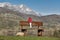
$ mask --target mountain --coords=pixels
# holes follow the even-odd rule
[[[3,20],[6,21],[8,20],[8,22],[11,21],[19,22],[21,20],[26,20],[27,22],[28,17],[30,17],[34,20],[32,21],[41,21],[45,24],[43,25],[48,24],[46,25],[51,24],[59,24],[60,22],[60,15],[52,14],[52,15],[40,16],[33,15],[29,14],[27,14],[20,12],[9,9],[4,6],[2,7],[0,7],[0,16],[1,24]],[[21,4],[20,7],[22,6]],[[5,5],[5,4],[4,3],[4,5]],[[12,6],[12,8],[13,8],[13,7]],[[34,13],[33,12],[33,14],[34,14]],[[19,23],[18,22],[18,24],[19,24]]]
[[[14,11],[18,11],[18,12],[31,15],[40,16],[41,16],[41,14],[37,12],[34,10],[33,10],[25,5],[24,4],[18,5],[14,5],[10,3],[6,2],[7,3],[0,3],[0,7],[6,8]]]
[[[19,30],[20,32],[20,21],[27,21],[28,17],[31,17],[33,21],[40,21],[39,18],[41,17],[38,16],[25,14],[20,12],[8,9],[4,7],[0,7],[0,35],[6,35],[7,34],[8,35],[10,33],[13,33],[14,36]],[[11,32],[11,31],[12,31],[13,32]]]
[[[11,29],[10,28],[15,30],[19,30],[17,29],[21,26],[19,25],[20,21],[25,20],[23,21],[27,21],[28,17],[30,17],[34,20],[32,21],[40,21],[39,18],[41,17],[38,16],[25,14],[20,12],[8,9],[4,7],[0,7],[0,29],[9,29],[7,28]]]
[[[53,28],[54,29],[55,28],[60,29],[60,15],[55,14],[51,14],[51,15],[42,16],[40,17],[40,21],[44,22],[43,23],[43,27],[46,28]]]
[[[10,32],[11,30],[14,31],[15,35],[17,31],[18,32],[20,29],[20,21],[27,21],[28,18],[31,17],[33,21],[40,21],[38,22],[42,21],[43,23],[43,25],[44,31],[46,27],[48,30],[48,32],[51,27],[54,31],[54,28],[59,29],[60,29],[60,15],[53,14],[51,15],[41,16],[40,13],[38,13],[35,11],[22,4],[23,5],[13,5],[9,3],[0,3],[0,34],[3,34],[1,33],[6,34],[6,32]],[[51,30],[50,29],[50,31],[51,31]],[[49,31],[49,33],[50,33],[50,32]]]
[[[52,14],[53,15],[48,15],[40,17],[40,21],[41,20],[45,22],[59,22],[60,24],[60,15]]]

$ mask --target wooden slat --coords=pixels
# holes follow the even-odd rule
[[[33,21],[32,24],[32,26],[43,26],[43,24],[44,23],[40,22]],[[29,22],[27,21],[20,21],[20,26],[29,26]]]

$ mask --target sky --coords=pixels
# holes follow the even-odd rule
[[[56,14],[60,15],[60,0],[0,0],[1,4],[3,2],[9,2],[9,3],[18,5],[23,4],[32,9],[42,14],[43,15],[44,15]]]

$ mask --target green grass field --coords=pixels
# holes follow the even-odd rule
[[[33,37],[29,36],[22,37],[20,36],[0,36],[0,40],[60,40],[60,38],[52,37],[37,37],[31,36]]]

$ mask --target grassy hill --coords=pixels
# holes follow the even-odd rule
[[[28,36],[29,37],[24,36],[26,37],[14,36],[0,36],[0,40],[60,40],[60,38],[52,37],[34,37]]]

